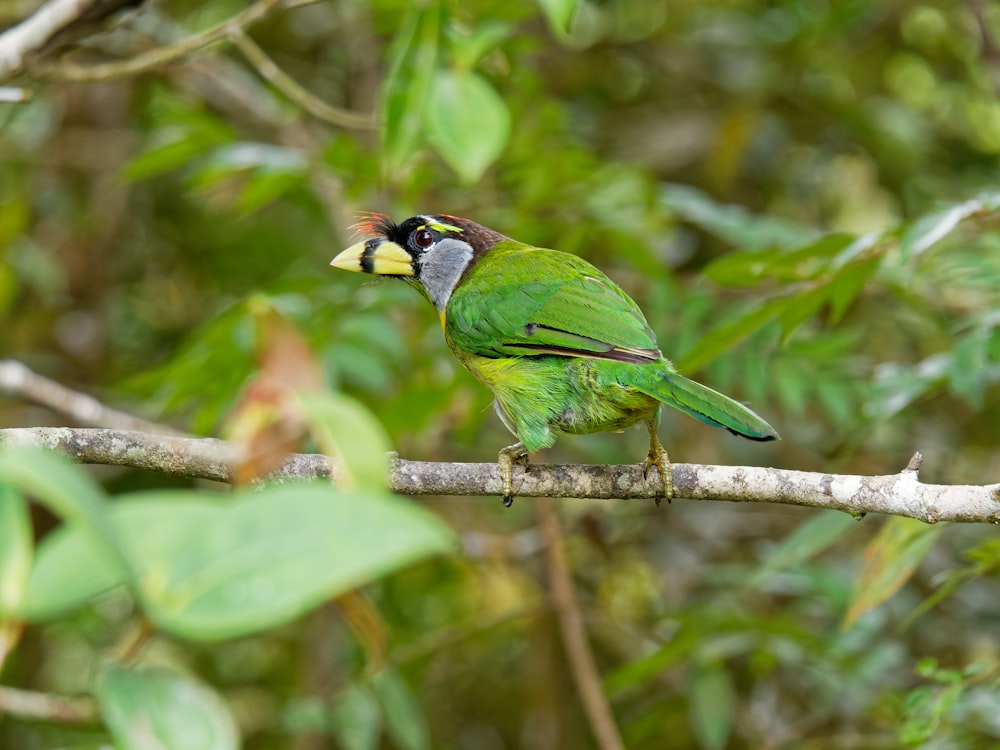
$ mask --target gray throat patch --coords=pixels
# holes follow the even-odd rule
[[[447,238],[442,240],[420,258],[420,270],[419,279],[439,313],[444,310],[456,285],[473,257],[472,248],[465,242],[452,238]]]

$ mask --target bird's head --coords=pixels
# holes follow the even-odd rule
[[[385,215],[372,214],[354,226],[367,238],[338,254],[331,262],[332,266],[346,270],[400,278],[417,283],[439,311],[443,311],[452,292],[468,267],[498,242],[509,238],[466,219],[445,215],[421,215],[412,217],[398,224]]]

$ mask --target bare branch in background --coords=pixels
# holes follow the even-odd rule
[[[589,644],[571,573],[566,558],[561,526],[555,511],[548,502],[536,505],[539,529],[546,542],[544,550],[548,583],[571,673],[593,733],[601,750],[624,750],[624,745],[603,687],[602,680]]]
[[[124,412],[107,407],[91,396],[71,389],[34,372],[19,361],[0,358],[0,392],[42,405],[83,425],[149,433],[181,435],[182,433],[168,426],[145,420]]]
[[[261,76],[292,101],[317,118],[339,127],[358,129],[372,129],[376,126],[373,116],[360,114],[331,106],[317,97],[301,86],[278,66],[242,29],[235,29],[229,35],[229,39],[255,68]]]
[[[777,503],[838,510],[860,517],[868,513],[904,516],[928,522],[1000,523],[1000,485],[938,485],[919,482],[917,472],[909,467],[897,474],[876,476],[842,475],[761,467],[673,464],[675,497],[696,500]],[[215,439],[184,438],[125,431],[64,428],[21,428],[0,430],[0,445],[28,445],[57,450],[80,462],[141,468],[181,477],[231,481],[239,451],[231,444]],[[602,499],[653,499],[661,492],[657,478],[644,479],[641,465],[553,465],[531,464],[527,469],[515,469],[515,491],[518,497],[572,497]],[[411,461],[393,457],[388,472],[388,486],[397,493],[413,495],[451,495],[496,497],[500,494],[500,478],[497,463],[454,463]],[[304,479],[337,475],[336,465],[323,455],[293,453],[271,477]]]
[[[0,34],[0,79],[9,77],[21,71],[30,56],[42,53],[55,45],[86,34],[92,29],[120,10],[140,5],[143,0],[52,0],[41,7],[25,20]]]

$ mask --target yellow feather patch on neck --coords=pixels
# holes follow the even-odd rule
[[[444,310],[439,312],[439,318],[441,326],[443,331],[446,330],[446,314]]]

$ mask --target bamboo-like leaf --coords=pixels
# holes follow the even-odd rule
[[[844,628],[850,627],[865,613],[884,602],[899,590],[912,576],[919,564],[930,550],[942,528],[904,517],[892,517],[887,520],[877,534],[866,547],[862,568],[856,581],[853,595],[842,624]]]

